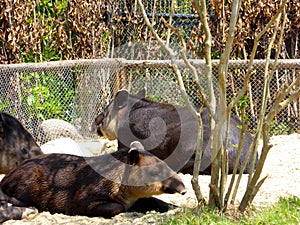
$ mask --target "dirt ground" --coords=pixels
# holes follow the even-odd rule
[[[253,206],[263,207],[267,206],[277,201],[282,196],[296,196],[300,197],[300,141],[300,134],[288,135],[276,136],[271,138],[271,143],[273,147],[270,151],[265,164],[263,172],[263,175],[269,175],[267,179],[259,191],[253,202]],[[116,216],[111,219],[105,219],[100,217],[92,218],[81,216],[73,216],[73,217],[60,214],[56,214],[52,215],[48,212],[36,213],[31,214],[29,218],[18,221],[6,221],[3,225],[16,224],[41,224],[45,225],[50,224],[110,224],[118,225],[129,224],[156,224],[155,218],[160,217],[171,216],[176,210],[172,210],[163,214],[154,212],[150,212],[146,214],[134,213],[123,213]],[[196,199],[190,183],[191,177],[190,175],[180,175],[183,179],[188,191],[186,195],[182,196],[178,194],[170,195],[161,195],[160,198],[166,201],[182,207],[194,207],[196,204]],[[199,176],[199,183],[203,194],[207,199],[209,191],[208,185],[210,181],[210,176]],[[248,175],[243,175],[236,199],[236,206],[240,202],[244,193]],[[229,175],[228,181],[232,178]]]

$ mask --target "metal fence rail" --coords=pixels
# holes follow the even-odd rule
[[[40,144],[46,141],[40,130],[40,124],[45,120],[53,118],[64,120],[74,125],[85,139],[94,139],[97,135],[90,133],[90,126],[95,117],[112,98],[119,89],[127,87],[133,95],[145,87],[148,97],[156,101],[168,102],[176,104],[183,104],[173,71],[168,60],[137,60],[139,61],[120,59],[98,59],[96,60],[81,60],[27,64],[0,65],[0,111],[5,111],[17,117],[33,134]],[[249,91],[247,95],[247,114],[250,120],[250,129],[255,127],[260,108],[262,87],[264,72],[264,60],[257,60],[254,64],[254,70],[249,85]],[[283,87],[291,82],[300,75],[300,60],[281,60],[278,65],[274,76],[270,83],[270,89],[268,106],[272,105],[274,98]],[[300,130],[299,121],[300,99],[299,98],[276,116],[272,129],[273,134],[296,132]],[[229,66],[227,86],[228,102],[232,99],[242,86],[247,67],[247,61],[230,61]],[[196,86],[189,71],[182,61],[178,61],[190,99],[196,106],[201,105],[201,100]],[[200,81],[202,88],[206,89],[204,60],[193,60],[192,62],[200,72]],[[216,59],[213,63],[213,71],[216,81],[218,62]],[[238,114],[237,106],[233,112]]]

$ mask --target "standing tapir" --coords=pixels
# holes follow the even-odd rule
[[[192,116],[187,108],[169,104],[155,102],[145,98],[143,91],[136,96],[130,95],[127,90],[120,90],[113,99],[95,119],[93,127],[100,136],[104,136],[110,139],[118,139],[118,149],[126,148],[133,140],[138,140],[146,147],[144,148],[166,162],[174,171],[179,171],[185,173],[192,173],[193,169],[195,148],[196,148],[198,128],[197,122]],[[210,146],[210,123],[208,111],[204,108],[201,114],[203,125],[203,152],[200,170],[200,174],[210,174],[211,157]],[[237,116],[231,115],[230,130],[228,144],[229,173],[232,173],[236,157],[241,131],[238,127],[241,123]],[[252,137],[248,131],[245,136],[237,173],[239,172],[248,150],[252,142]],[[225,143],[226,124],[223,125],[222,132],[223,140]],[[245,168],[244,173],[248,173],[250,168],[250,161]]]
[[[40,211],[48,211],[51,213],[61,213],[69,215],[78,215],[110,217],[131,209],[137,201],[140,208],[144,205],[138,200],[145,199],[146,203],[153,204],[153,200],[152,195],[158,195],[164,193],[179,193],[184,194],[186,191],[185,187],[179,176],[164,162],[150,153],[144,150],[142,145],[137,142],[133,142],[128,151],[126,149],[109,154],[93,157],[84,158],[79,156],[64,154],[49,154],[41,155],[26,161],[6,175],[0,183],[0,188],[6,196],[9,202],[15,206],[24,207],[32,206],[36,208]],[[157,202],[162,203],[159,199]]]
[[[40,148],[32,136],[22,125],[17,119],[10,115],[6,113],[0,113],[0,173],[5,174],[12,169],[18,165],[26,159],[28,159],[34,156],[42,154],[42,152]]]

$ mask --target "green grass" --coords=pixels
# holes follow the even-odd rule
[[[232,225],[236,224],[247,225],[285,225],[300,224],[300,199],[297,197],[291,197],[289,198],[281,198],[278,202],[271,206],[267,208],[259,210],[251,211],[249,216],[243,215],[237,212],[228,212],[225,214],[221,214],[214,211],[206,208],[201,212],[195,210],[187,209],[182,210],[184,211],[179,211],[173,216],[162,219],[160,224],[175,225],[196,225],[200,224],[221,225]]]
[[[270,207],[265,209],[260,213],[256,213],[254,217],[248,219],[248,223],[244,223],[247,224],[264,224],[269,225],[276,224],[300,224],[300,198],[296,197],[292,197],[288,198],[281,198],[277,203]]]

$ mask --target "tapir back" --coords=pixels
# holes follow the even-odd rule
[[[13,170],[4,177],[0,184],[0,187],[5,194],[12,197],[12,204],[19,206],[25,206],[22,204],[26,203],[26,206],[33,206],[42,211],[46,211],[59,213],[72,214],[72,208],[68,207],[75,204],[75,202],[82,204],[83,198],[88,196],[90,186],[94,186],[97,181],[97,185],[101,185],[102,179],[99,179],[99,175],[86,164],[84,158],[65,154],[45,154],[28,160],[22,165]],[[81,210],[87,209],[88,205],[82,205],[76,209]]]

